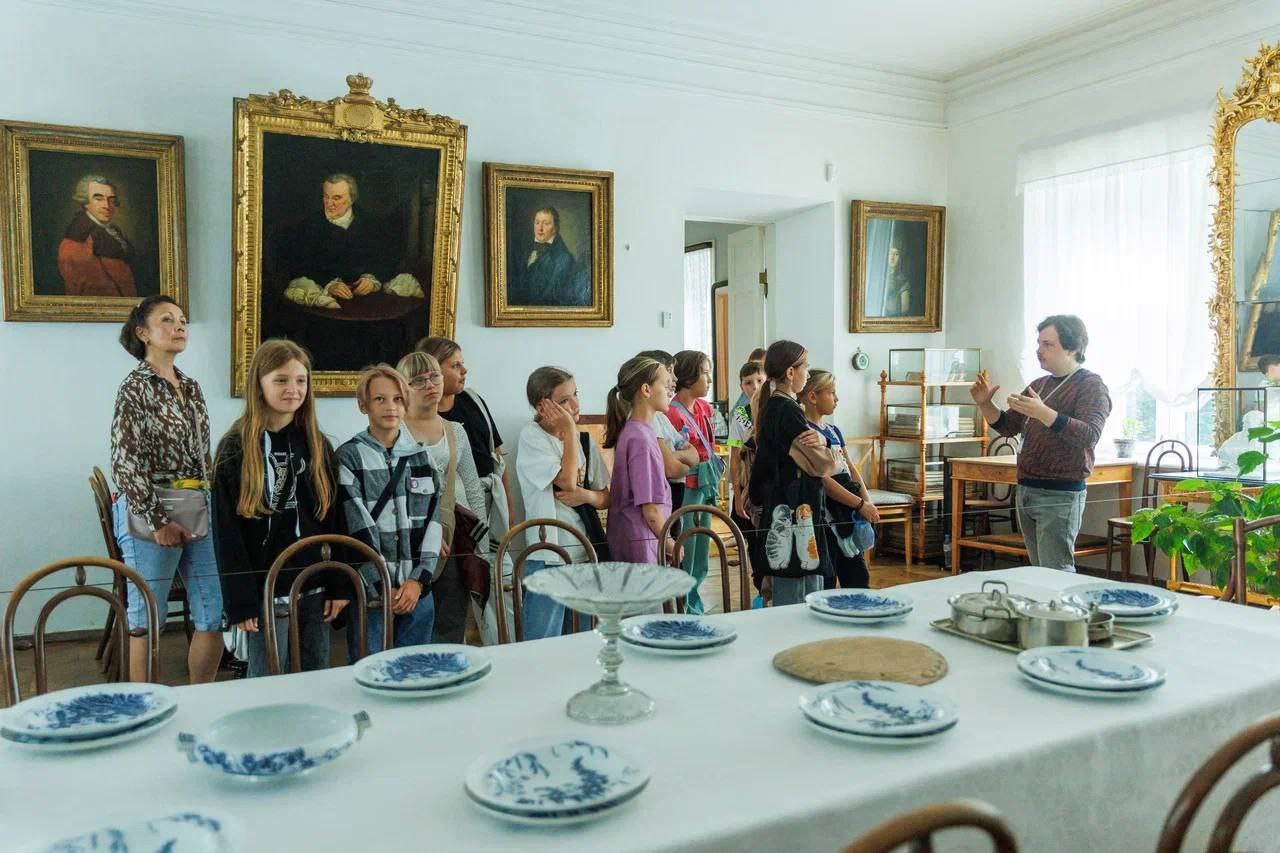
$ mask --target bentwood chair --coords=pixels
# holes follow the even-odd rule
[[[0,625],[0,664],[3,668],[5,687],[5,707],[15,704],[21,699],[15,652],[15,616],[21,600],[44,578],[66,569],[75,569],[74,584],[51,595],[41,608],[34,624],[33,633],[35,688],[36,696],[48,692],[47,666],[45,646],[48,617],[56,607],[71,598],[89,596],[104,600],[115,615],[116,636],[122,681],[130,675],[128,671],[126,600],[115,592],[126,580],[135,584],[143,597],[150,625],[158,625],[158,610],[154,596],[140,575],[120,561],[90,556],[69,558],[46,565],[25,577],[13,591]],[[153,681],[159,676],[159,631],[149,631],[147,635],[148,653],[143,675],[146,681]],[[114,577],[111,591],[87,583],[86,566],[110,569]]]
[[[358,630],[358,649],[361,659],[368,654],[367,624],[369,607],[381,607],[383,619],[382,630],[382,646],[385,651],[393,647],[393,616],[390,592],[392,581],[384,560],[372,547],[352,537],[336,534],[319,534],[300,539],[281,552],[268,571],[264,586],[262,612],[259,628],[262,632],[266,651],[268,673],[272,675],[282,674],[277,642],[275,592],[278,577],[287,567],[290,559],[304,549],[320,546],[322,559],[300,570],[290,586],[288,601],[290,672],[301,672],[300,628],[298,606],[303,586],[313,575],[324,572],[335,572],[345,576],[354,588],[354,606],[358,620],[348,619],[348,630]],[[349,549],[370,562],[378,573],[382,591],[381,599],[369,602],[364,582],[358,571],[350,565],[330,558],[330,550],[333,544]]]
[[[1227,588],[1221,597],[1225,600],[1231,600],[1241,604],[1248,604],[1247,541],[1249,534],[1269,528],[1277,528],[1271,535],[1273,543],[1277,545],[1275,556],[1280,556],[1280,514],[1248,522],[1239,517],[1233,519],[1234,554],[1231,575]]]
[[[547,540],[548,528],[556,528],[577,539],[587,556],[587,562],[598,562],[595,549],[583,533],[565,522],[551,518],[533,518],[512,527],[500,541],[495,554],[491,592],[495,599],[495,611],[498,615],[498,643],[524,642],[522,581],[525,563],[534,553],[549,550],[559,556],[563,564],[575,562],[567,550],[559,544]],[[524,540],[525,531],[537,527],[539,540],[521,549],[514,558],[511,579],[505,582],[501,571],[506,555],[513,542]],[[508,631],[504,596],[509,593],[512,597],[513,626]],[[582,620],[575,618],[569,619],[573,633],[580,629]]]
[[[736,567],[739,591],[739,610],[751,610],[751,584],[748,574],[747,561],[740,557],[747,553],[744,535],[728,513],[718,507],[707,505],[689,505],[676,510],[667,519],[658,536],[658,543],[665,543],[668,535],[685,515],[707,514],[720,521],[728,530],[740,559],[731,561],[729,548],[719,533],[710,526],[683,525],[675,540],[674,550],[668,564],[674,567],[680,567],[683,547],[688,540],[696,536],[707,536],[716,549],[720,568],[723,612],[732,612],[731,568]],[[677,600],[677,610],[684,612],[684,597]]]
[[[94,500],[108,558],[120,562],[124,562],[115,535],[112,514],[112,497],[106,477],[99,467],[94,466],[89,481]],[[95,656],[103,662],[103,671],[113,678],[119,677],[119,659],[114,644],[110,643],[115,627],[115,611],[111,609],[108,614]],[[168,604],[177,603],[188,641],[190,641],[193,631],[185,589],[180,574],[175,574],[168,597]],[[114,593],[127,603],[127,587],[123,579],[117,575],[114,579]],[[166,620],[174,614],[171,608],[167,608]]]
[[[1001,814],[990,805],[977,800],[957,799],[927,806],[907,812],[889,820],[856,839],[844,848],[842,853],[888,853],[906,844],[908,853],[932,853],[933,849],[932,834],[946,829],[969,828],[981,830],[991,839],[995,853],[1017,853],[1017,843]]]
[[[1159,499],[1159,481],[1152,478],[1151,474],[1161,471],[1185,472],[1193,469],[1193,459],[1190,448],[1184,442],[1174,439],[1164,439],[1153,445],[1146,456],[1142,491],[1138,505],[1139,509],[1154,507]],[[1130,580],[1130,568],[1133,524],[1129,517],[1108,518],[1106,542],[1105,574],[1109,579],[1112,575],[1113,555],[1119,549],[1121,580]],[[1155,545],[1149,538],[1142,546],[1148,583],[1155,585]]]
[[[1227,802],[1215,823],[1204,853],[1229,853],[1243,821],[1250,810],[1267,792],[1280,786],[1280,712],[1263,718],[1240,732],[1214,753],[1192,776],[1177,798],[1165,821],[1155,853],[1180,853],[1189,827],[1205,800],[1227,771],[1261,744],[1266,746],[1265,762],[1256,774],[1250,777]]]
[[[1011,532],[1018,532],[1017,515],[1015,505],[1015,494],[1016,486],[1003,484],[980,484],[984,489],[981,495],[965,499],[965,510],[972,520],[976,536],[989,534],[993,523],[1004,522],[1009,524]],[[1018,454],[1018,442],[1014,437],[998,436],[988,446],[986,456],[993,457]],[[991,552],[982,551],[983,557]]]

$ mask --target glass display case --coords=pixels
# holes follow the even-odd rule
[[[1249,436],[1250,431],[1271,423],[1280,424],[1280,386],[1264,385],[1250,387],[1200,388],[1197,392],[1197,426],[1196,469],[1200,476],[1233,479],[1239,475],[1238,457],[1249,450],[1264,453],[1264,463],[1248,475],[1247,480],[1269,481],[1280,478],[1280,442],[1265,444]]]
[[[943,491],[945,470],[945,459],[929,459],[924,462],[924,476],[921,478],[921,460],[917,458],[892,458],[886,460],[886,486],[889,491],[898,492],[921,497],[942,497]]]
[[[973,404],[932,404],[924,406],[907,404],[889,404],[885,406],[886,416],[886,434],[893,437],[934,439],[957,438],[972,438],[977,436],[977,407]]]
[[[981,350],[977,348],[915,348],[911,349],[891,349],[889,353],[889,381],[894,382],[922,383],[928,385],[937,385],[951,383],[971,383],[977,380],[981,367]]]

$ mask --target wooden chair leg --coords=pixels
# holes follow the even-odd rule
[[[905,562],[907,566],[913,565],[912,552],[913,525],[911,512],[909,510],[904,516],[905,546]]]
[[[1112,577],[1112,573],[1115,541],[1115,531],[1113,525],[1108,524],[1106,540],[1106,545],[1104,569],[1104,575],[1109,581]]]

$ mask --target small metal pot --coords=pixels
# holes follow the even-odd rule
[[[968,634],[997,642],[1017,643],[1021,608],[1035,602],[1024,596],[1009,594],[1007,585],[1001,581],[984,581],[979,592],[962,593],[948,597],[953,623],[956,629]]]
[[[1089,642],[1089,615],[1086,609],[1054,600],[1047,603],[1035,603],[1021,609],[1018,627],[1018,643],[1024,649],[1046,646],[1087,646]]]
[[[1100,610],[1094,605],[1090,605],[1089,612],[1088,635],[1089,643],[1094,644],[1104,642],[1112,638],[1114,633],[1114,617],[1111,613]]]

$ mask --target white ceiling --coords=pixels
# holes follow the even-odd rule
[[[1023,50],[1167,4],[1170,0],[785,0],[643,0],[565,0],[554,5],[557,12],[655,29],[663,32],[726,41],[898,71],[912,72],[943,80],[1006,58]],[[516,0],[511,4],[537,6],[541,3]]]

